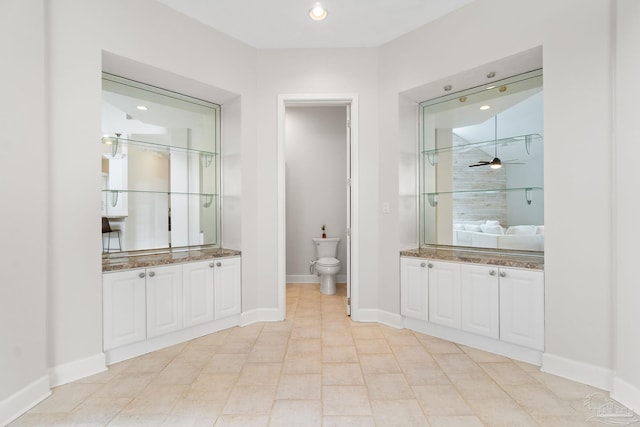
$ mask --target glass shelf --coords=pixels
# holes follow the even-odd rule
[[[469,193],[484,194],[516,192],[524,192],[526,202],[531,205],[532,201],[532,191],[543,191],[543,187],[521,187],[519,188],[512,188],[490,189],[483,189],[465,190],[441,192],[423,193],[422,196],[426,196],[429,203],[434,208],[438,202],[438,196],[441,195],[469,194]]]
[[[448,152],[459,152],[471,149],[490,146],[492,147],[496,144],[503,146],[517,144],[524,144],[527,154],[531,154],[531,144],[535,142],[541,142],[543,137],[539,134],[529,134],[525,135],[517,136],[502,139],[485,141],[461,145],[428,150],[425,150],[421,153],[426,156],[430,164],[433,165],[437,164],[438,160],[438,154]]]
[[[101,139],[102,144],[111,146],[111,155],[115,157],[117,155],[119,146],[121,145],[134,146],[142,148],[151,148],[168,153],[175,151],[199,154],[203,155],[206,160],[206,166],[210,165],[213,159],[218,154],[214,152],[181,147],[151,142],[136,140],[113,136],[106,136]]]
[[[184,192],[162,191],[138,190],[109,189],[103,189],[101,193],[107,193],[111,195],[111,204],[115,207],[118,202],[118,194],[136,194],[159,195],[164,195],[169,196],[176,195],[194,197],[201,197],[203,206],[206,208],[210,207],[214,199],[220,195],[213,193],[194,193]]]

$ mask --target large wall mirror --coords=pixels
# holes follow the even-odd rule
[[[446,245],[521,251],[544,252],[543,153],[543,96],[542,71],[538,70],[495,82],[488,86],[478,87],[420,103],[419,228],[421,246]]]
[[[200,245],[220,245],[220,160],[219,155],[220,107],[215,104],[118,77],[103,72],[102,87],[102,136],[101,143],[103,253],[113,252],[190,247]]]

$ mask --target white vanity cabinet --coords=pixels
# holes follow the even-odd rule
[[[429,289],[429,321],[433,323],[454,328],[460,328],[461,317],[460,296],[460,265],[456,263],[436,261],[428,261]]]
[[[150,267],[121,270],[103,273],[103,344],[108,364],[113,363],[143,354],[240,324],[241,302],[241,256],[228,256],[190,262],[176,263]]]
[[[118,347],[146,339],[146,269],[134,269],[103,274],[103,338],[105,350]]]
[[[214,275],[214,302],[215,307],[214,314],[215,319],[220,319],[241,313],[241,261],[240,257],[230,257],[228,258],[222,258],[215,260]]]
[[[187,327],[211,321],[214,319],[214,268],[216,260],[208,260],[183,264],[183,304],[184,326]]]
[[[544,275],[542,271],[527,270],[506,268],[501,268],[499,273],[500,311],[500,339],[503,341],[542,351],[544,347]]]
[[[476,334],[498,339],[500,335],[499,306],[499,269],[494,266],[490,266],[471,264],[460,264],[461,280],[461,329]]]
[[[473,346],[534,363],[539,364],[544,346],[544,270],[506,267],[462,262],[441,261],[407,256],[401,258],[401,314],[405,319],[407,327],[441,338]]]
[[[146,291],[147,313],[147,338],[162,335],[171,332],[179,330],[183,327],[183,291],[182,264],[158,267],[154,267],[146,269]]]
[[[429,295],[428,283],[429,278],[427,264],[427,260],[416,258],[407,258],[401,258],[401,315],[412,318],[427,321],[429,313],[428,301]]]

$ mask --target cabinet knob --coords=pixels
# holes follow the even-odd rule
[[[500,271],[499,275],[501,276],[499,277],[506,277],[506,273],[504,271]]]
[[[144,272],[140,272],[138,275],[139,278],[143,278],[145,277],[145,273]]]
[[[496,275],[496,271],[495,270],[492,270],[488,273],[492,276],[495,276]]]
[[[210,262],[209,265],[209,267],[213,268],[214,266],[214,262]]]
[[[428,266],[428,268],[433,268],[433,264],[431,263],[429,263]]]
[[[219,267],[222,266],[222,262],[217,262],[216,265],[217,266]]]
[[[152,271],[148,273],[149,277],[153,277],[155,276],[155,272]]]
[[[423,262],[419,265],[422,267],[426,267],[426,263],[424,262]]]

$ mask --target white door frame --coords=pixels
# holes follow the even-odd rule
[[[354,93],[329,93],[327,94],[284,94],[278,95],[277,121],[277,179],[278,183],[277,256],[278,304],[278,317],[282,319],[286,318],[286,191],[285,170],[286,164],[285,129],[286,107],[300,105],[327,106],[350,106],[351,112],[351,223],[350,229],[351,243],[350,272],[351,319],[357,321],[359,316],[358,303],[359,288],[358,241],[359,232],[358,223],[358,188],[359,183],[358,164],[359,157],[358,142],[359,117],[358,112],[358,96]]]

